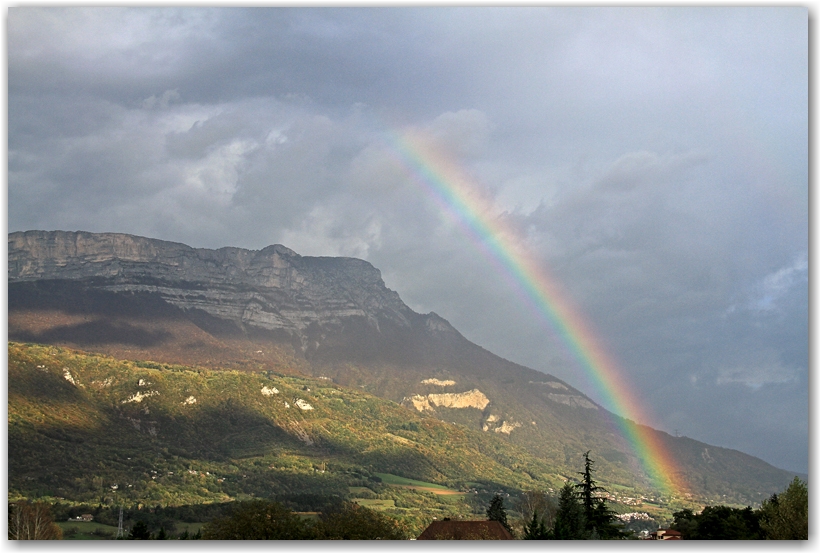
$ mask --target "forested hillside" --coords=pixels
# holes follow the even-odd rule
[[[562,480],[550,467],[502,438],[416,414],[394,403],[325,380],[288,376],[271,372],[251,373],[126,361],[49,346],[9,343],[9,496],[105,504],[183,505],[259,497],[274,498],[300,496],[307,511],[317,496],[367,499],[398,513],[428,518],[443,513],[470,513],[470,498],[499,490],[555,489]]]

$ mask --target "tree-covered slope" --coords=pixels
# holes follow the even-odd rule
[[[488,489],[547,489],[561,480],[550,467],[504,439],[413,413],[395,403],[323,380],[278,374],[212,370],[141,362],[130,362],[61,348],[10,342],[8,383],[9,497],[61,497],[76,501],[112,500],[152,504],[190,504],[256,496],[269,497],[297,493],[347,496],[349,488],[375,473],[387,473],[445,485],[456,491],[479,485]]]

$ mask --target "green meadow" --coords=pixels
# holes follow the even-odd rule
[[[116,537],[117,527],[103,524],[96,522],[61,521],[56,523],[63,532],[64,539],[69,540],[98,540],[113,539]]]
[[[444,490],[450,489],[442,485],[403,477],[392,474],[375,472],[374,475],[380,477],[383,483],[398,486],[414,486],[424,488],[430,488]]]

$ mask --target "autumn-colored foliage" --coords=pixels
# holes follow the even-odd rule
[[[62,530],[53,522],[48,504],[41,502],[30,503],[26,501],[19,501],[14,504],[9,505],[8,526],[8,539],[13,540],[58,540],[62,538]]]

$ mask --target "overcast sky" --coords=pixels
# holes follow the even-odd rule
[[[234,246],[256,249],[279,242],[304,255],[354,256],[371,261],[411,308],[444,316],[469,339],[510,360],[556,375],[599,400],[581,370],[475,245],[423,190],[399,169],[385,146],[386,136],[413,128],[434,137],[444,156],[458,164],[492,200],[493,214],[522,230],[524,245],[561,283],[620,365],[654,427],[750,453],[783,468],[808,472],[808,11],[802,8],[250,9],[64,9],[10,8],[8,20],[8,231],[35,229],[130,233],[211,248]]]

